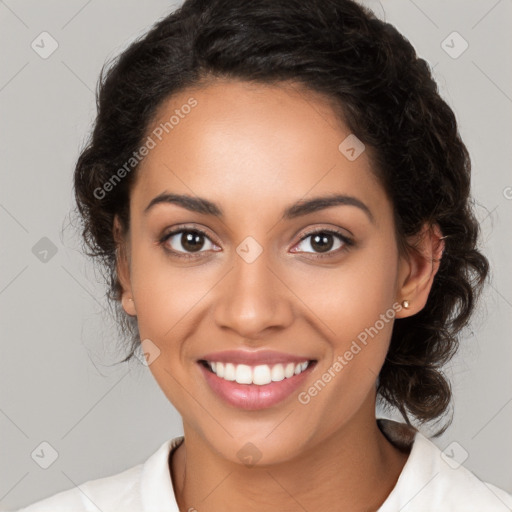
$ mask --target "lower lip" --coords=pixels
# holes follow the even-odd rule
[[[208,370],[202,363],[198,363],[203,374],[207,382],[211,388],[218,396],[231,405],[235,407],[247,410],[258,410],[268,408],[277,404],[285,399],[289,396],[302,384],[314,367],[315,362],[310,362],[306,370],[301,373],[277,382],[272,382],[268,384],[261,386],[253,384],[240,384],[235,381],[228,381],[219,377],[214,373]]]

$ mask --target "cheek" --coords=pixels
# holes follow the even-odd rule
[[[152,247],[146,248],[140,247],[132,253],[132,290],[137,299],[137,318],[141,339],[147,338],[155,340],[161,348],[165,348],[165,339],[175,338],[177,333],[186,322],[187,315],[196,307],[211,285],[200,266],[186,266],[171,262],[161,248]]]
[[[392,245],[386,244],[384,236],[379,243],[373,243],[372,248],[354,252],[341,266],[322,272],[312,272],[310,279],[305,276],[296,295],[307,297],[307,305],[316,315],[315,325],[329,347],[326,353],[326,359],[319,368],[317,379],[327,383],[325,393],[321,382],[311,390],[312,396],[306,389],[305,401],[312,397],[310,406],[317,409],[320,416],[325,407],[336,412],[330,427],[356,410],[371,391],[386,357],[393,326],[395,312],[394,308],[397,273],[397,253]]]
[[[303,390],[299,401],[309,412],[304,425],[314,425],[318,418],[324,418],[322,428],[327,432],[333,431],[350,416],[354,414],[372,392],[378,375],[386,357],[393,326],[395,312],[393,308],[396,276],[396,254],[392,247],[379,251],[360,252],[344,265],[325,274],[325,278],[320,278],[320,274],[316,273],[316,279],[302,282],[300,293],[307,293],[308,305],[320,319],[315,323],[329,347],[325,358],[311,387]],[[329,416],[324,415],[326,410],[331,411]]]
[[[166,396],[180,412],[185,412],[189,406],[187,396],[183,391],[183,383],[187,381],[189,368],[184,365],[185,358],[183,352],[188,346],[180,340],[187,340],[193,328],[194,307],[200,307],[201,298],[207,293],[207,279],[192,277],[191,273],[198,272],[199,267],[181,267],[170,262],[161,249],[138,247],[132,254],[131,280],[133,293],[136,298],[137,320],[141,340],[151,340],[150,346],[158,355],[149,366],[151,373]]]
[[[296,287],[294,291],[302,299],[318,318],[326,337],[341,350],[361,333],[378,323],[380,339],[390,338],[392,324],[389,320],[394,318],[392,306],[396,299],[397,261],[397,250],[383,239],[373,242],[371,247],[352,252],[338,267],[320,268],[303,273],[300,279],[295,279]],[[382,314],[387,314],[387,321],[383,327],[379,321]]]

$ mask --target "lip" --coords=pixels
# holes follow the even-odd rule
[[[277,382],[272,382],[268,384],[261,386],[254,384],[240,384],[235,381],[228,381],[219,377],[209,369],[200,361],[197,363],[207,383],[212,391],[226,403],[236,408],[246,410],[259,410],[269,408],[278,404],[287,398],[302,385],[316,365],[316,360],[308,360],[311,361],[307,368],[301,373]],[[307,358],[302,358],[299,362],[307,360]]]
[[[225,350],[227,351],[212,352],[201,357],[198,361],[204,360],[212,362],[218,362],[238,364],[245,364],[251,366],[266,364],[270,365],[279,363],[283,364],[292,362],[296,364],[301,362],[314,360],[307,356],[299,356],[282,352],[266,350],[255,351],[239,350]]]

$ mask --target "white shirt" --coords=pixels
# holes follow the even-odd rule
[[[456,462],[457,455],[452,459],[443,454],[440,449],[421,433],[404,424],[381,418],[376,420],[382,432],[395,445],[410,451],[408,459],[393,490],[377,512],[451,512],[456,511],[503,512],[512,510],[512,495],[493,485],[482,481],[462,465]],[[75,488],[61,492],[19,510],[21,512],[179,512],[175,497],[168,463],[170,453],[183,442],[184,437],[180,436],[163,443],[160,448],[143,463],[112,476],[88,481]]]

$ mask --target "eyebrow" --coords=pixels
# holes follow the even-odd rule
[[[359,199],[353,196],[337,194],[322,196],[306,200],[300,200],[286,208],[283,213],[281,220],[289,220],[335,206],[346,205],[357,207],[363,211],[373,224],[375,221],[374,216],[366,204]],[[147,214],[151,208],[158,204],[164,203],[178,205],[190,211],[202,214],[211,215],[220,218],[224,217],[223,211],[219,206],[207,199],[198,197],[163,192],[151,200],[144,210],[144,214]]]

